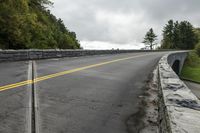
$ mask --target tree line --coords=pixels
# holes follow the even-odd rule
[[[39,49],[47,49],[51,48],[56,49],[56,48],[63,49],[77,49],[81,47],[75,33],[68,30],[61,19],[57,19],[47,8],[47,7],[52,5],[53,3],[48,0],[0,0],[0,49],[30,49],[34,48]]]
[[[163,31],[163,35],[162,33],[163,38],[161,41],[161,47],[160,45],[159,49],[183,49],[185,50],[194,49],[198,42],[200,42],[200,29],[198,28],[194,28],[191,23],[187,21],[183,21],[179,22],[177,21],[169,20],[167,24],[164,26]],[[157,44],[155,42],[157,39],[157,37],[153,31],[152,27],[145,35],[143,43],[144,43],[152,49],[153,49],[153,45]]]

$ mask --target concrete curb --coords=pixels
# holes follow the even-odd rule
[[[180,80],[178,76],[173,70],[173,66],[174,62],[178,60],[179,62],[180,71],[187,55],[187,52],[176,52],[169,54],[168,54],[162,57],[160,61],[159,62],[158,69],[159,91],[159,126],[159,132],[162,133],[196,133],[200,132],[200,101],[191,91],[184,83],[184,82]]]

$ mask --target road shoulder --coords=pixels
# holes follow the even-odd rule
[[[194,82],[183,80],[186,85],[187,85],[190,90],[191,88],[191,90],[195,96],[196,95],[200,100],[200,84]]]

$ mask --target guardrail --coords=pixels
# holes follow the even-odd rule
[[[70,57],[83,56],[94,55],[111,54],[127,53],[138,52],[156,52],[157,50],[154,51],[148,50],[62,50],[62,49],[57,50],[53,49],[47,50],[41,50],[33,49],[31,50],[0,50],[0,62],[7,61],[11,61],[28,60],[35,60],[42,59],[55,58]],[[167,51],[165,50],[158,50],[159,51]]]
[[[159,62],[158,70],[159,90],[159,124],[159,132],[162,133],[199,133],[200,131],[200,101],[191,91],[184,83],[184,82],[179,79],[178,74],[179,74],[184,62],[187,55],[187,52],[176,52],[178,53],[173,53],[163,56]]]

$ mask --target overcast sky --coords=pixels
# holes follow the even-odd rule
[[[78,39],[81,43],[81,46],[85,49],[109,49],[113,48],[128,49],[137,49],[143,47],[141,43],[146,32],[152,27],[158,36],[158,44],[160,42],[163,27],[169,19],[180,20],[178,21],[186,20],[190,22],[195,26],[200,26],[200,0],[51,0],[55,3],[52,9],[51,9],[53,14],[62,19],[69,30],[76,32]]]

